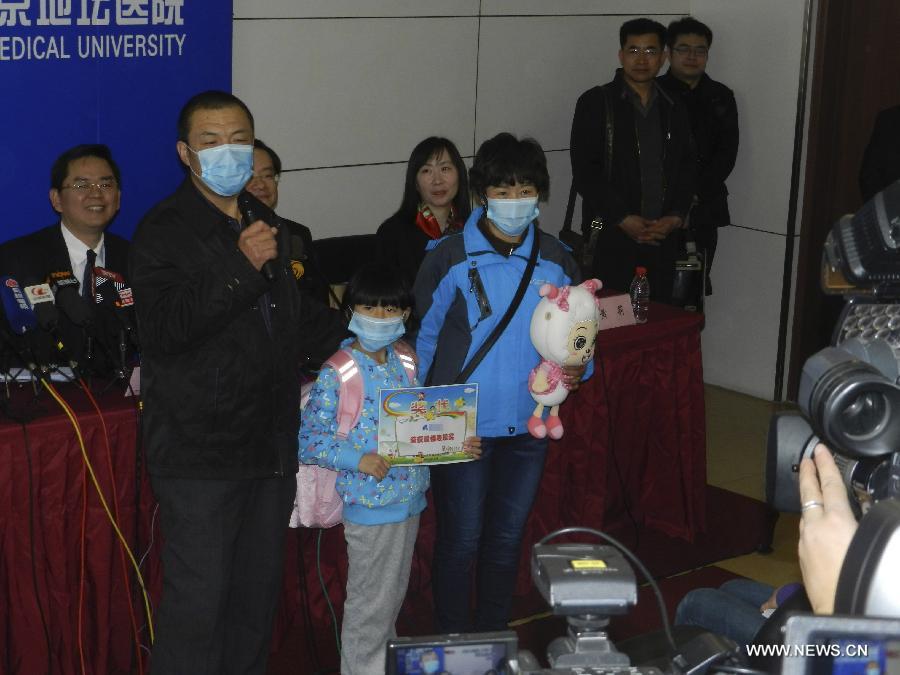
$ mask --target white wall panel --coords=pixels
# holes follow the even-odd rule
[[[541,214],[539,218],[542,230],[556,236],[562,228],[571,180],[571,167],[569,154],[567,150],[546,153],[551,182],[550,198],[547,203],[540,205]],[[576,202],[573,225],[577,232],[580,225],[580,197]]]
[[[702,336],[704,378],[706,382],[767,399],[772,399],[776,358],[785,244],[785,236],[734,227],[719,229],[719,241],[712,273],[714,294],[707,298],[705,327]]]
[[[712,27],[715,36],[707,70],[711,76],[729,85],[735,92],[739,112],[741,140],[737,164],[728,182],[733,223],[784,234],[786,230],[792,163],[803,28],[803,16],[806,0],[755,0],[751,3],[715,0],[691,0],[692,13]]]
[[[547,149],[567,149],[575,102],[580,94],[591,87],[611,80],[618,63],[618,31],[624,17],[491,17],[482,19],[478,79],[478,108],[476,136],[480,142],[501,131],[534,136]]]
[[[545,15],[622,14],[637,15],[678,15],[688,13],[689,0],[514,0],[482,0],[482,15],[520,15],[524,14]]]
[[[375,232],[382,221],[394,213],[399,206],[402,195],[406,164],[347,167],[309,171],[294,171],[283,174],[280,185],[278,211],[280,215],[304,224],[311,229],[314,238]]]
[[[472,16],[478,14],[478,0],[234,0],[234,18],[308,18],[412,16]]]
[[[246,101],[255,114],[258,134],[277,149],[287,169],[325,167],[406,160],[413,145],[431,134],[445,135],[461,145],[463,153],[471,144],[474,115],[476,40],[476,18],[366,19],[247,21],[234,22],[234,92]]]

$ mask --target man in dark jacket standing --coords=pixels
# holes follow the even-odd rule
[[[229,93],[213,91],[197,94],[184,106],[179,117],[177,151],[189,174],[175,193],[154,206],[138,226],[131,249],[132,280],[143,351],[142,369],[147,465],[159,504],[164,546],[162,554],[164,585],[151,664],[153,674],[265,673],[273,619],[281,585],[284,539],[295,492],[299,414],[298,360],[307,342],[338,339],[321,333],[324,325],[303,303],[288,265],[286,232],[270,226],[275,214],[243,189],[252,174],[253,119],[245,104]]]
[[[647,267],[652,299],[668,302],[671,298],[678,244],[675,231],[683,226],[693,196],[696,167],[688,120],[683,104],[656,85],[656,77],[665,60],[665,28],[656,21],[641,18],[628,21],[621,27],[619,59],[622,65],[612,82],[588,90],[578,100],[573,121],[570,146],[574,183],[582,199],[584,231],[597,230],[593,273],[609,288],[626,292],[637,265]]]
[[[713,32],[703,23],[690,16],[671,22],[667,30],[667,42],[670,53],[670,69],[658,80],[665,90],[681,97],[687,108],[697,152],[698,172],[696,192],[690,222],[695,233],[698,249],[706,252],[706,295],[711,294],[712,290],[709,275],[717,244],[718,228],[731,224],[727,200],[728,191],[725,182],[735,165],[739,140],[738,115],[734,95],[728,87],[710,78],[705,72]]]

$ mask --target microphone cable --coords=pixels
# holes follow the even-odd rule
[[[316,644],[310,607],[310,600],[309,593],[303,544],[303,527],[299,527],[295,530],[298,544],[298,553],[297,568],[304,621],[306,625],[305,636],[309,652],[312,656],[314,670],[314,674],[325,673],[322,669],[320,656]]]
[[[155,641],[155,637],[148,593],[138,565],[114,517],[104,496],[92,464],[88,455],[80,425],[72,409],[46,379],[42,379],[41,383],[63,410],[73,425],[81,451],[84,465],[83,473],[85,485],[89,475],[103,509],[115,532],[124,552],[128,557],[135,572],[138,583],[142,591],[144,606],[146,613],[151,644]],[[84,535],[87,494],[87,490],[83,490],[83,500],[82,533]],[[79,598],[79,644],[81,641],[81,614],[83,598]],[[83,597],[84,569],[84,551],[82,547],[82,575],[80,593]],[[82,669],[84,667],[82,651]],[[82,650],[82,644],[78,648]]]
[[[338,623],[335,611],[330,598],[322,572],[321,563],[321,545],[324,528],[319,528],[316,546],[316,564],[319,582],[332,619],[332,625],[339,658],[342,650],[340,635],[338,629]]]
[[[120,522],[120,515],[118,499],[118,493],[112,461],[112,455],[108,429],[100,407],[95,398],[82,379],[80,382],[87,397],[93,406],[100,420],[102,429],[111,488],[115,522]],[[127,597],[127,603],[135,645],[138,671],[139,675],[143,675],[143,661],[140,646],[137,623],[134,611],[132,591],[125,554],[125,549],[129,547],[123,538],[120,542],[119,551],[123,582]]]
[[[149,533],[149,541],[146,548],[138,561],[139,568],[143,568],[145,562],[155,544],[155,532],[156,520],[159,509],[159,504],[155,503],[151,519]],[[140,648],[146,652],[148,656],[152,656],[152,652],[149,647],[141,643]],[[147,624],[146,622],[141,628],[141,633]],[[151,611],[153,608],[151,602]]]

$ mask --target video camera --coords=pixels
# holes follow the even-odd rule
[[[737,645],[724,638],[705,633],[680,647],[676,647],[656,584],[642,564],[621,544],[597,530],[573,527],[551,533],[533,547],[531,559],[532,581],[555,615],[567,617],[568,635],[553,640],[546,650],[550,669],[542,669],[534,655],[518,648],[517,634],[513,631],[398,638],[388,641],[386,668],[387,675],[417,675],[427,673],[445,673],[451,675],[528,675],[549,674],[660,675],[664,672],[688,675],[704,672],[710,663],[735,660]],[[655,589],[662,614],[668,654],[664,670],[656,665],[633,666],[628,655],[617,650],[605,632],[610,616],[625,614],[637,601],[637,585],[634,572],[626,557],[637,566]],[[573,543],[549,544],[554,537],[572,534],[591,534],[609,541],[612,545]]]
[[[832,345],[808,358],[802,370],[798,401],[801,413],[790,412],[776,413],[769,428],[766,477],[767,500],[779,511],[799,512],[798,468],[801,458],[809,456],[820,438],[833,451],[858,517],[863,514],[877,501],[900,498],[900,301],[900,180],[867,202],[855,215],[844,216],[835,223],[826,240],[822,266],[822,287],[826,293],[844,295],[846,303],[833,335]]]
[[[841,654],[841,644],[868,643],[879,657],[865,663],[869,670],[852,672],[900,672],[900,581],[896,572],[900,567],[900,180],[869,200],[856,214],[844,216],[835,223],[826,239],[822,263],[822,287],[827,294],[841,294],[846,302],[833,334],[832,345],[811,356],[803,366],[798,397],[799,412],[776,412],[769,427],[765,490],[768,502],[779,511],[800,512],[798,473],[801,460],[810,456],[818,441],[828,445],[842,474],[851,506],[860,522],[841,569],[835,601],[835,617],[791,616],[783,629],[786,645],[832,647]],[[797,659],[784,659],[783,673],[809,673]],[[814,672],[840,672],[838,660],[825,659]]]

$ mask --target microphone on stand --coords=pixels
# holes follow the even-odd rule
[[[25,295],[33,310],[38,326],[50,335],[58,354],[65,359],[76,378],[80,378],[77,361],[71,358],[66,347],[57,330],[60,316],[50,284],[44,283],[24,287]]]
[[[90,324],[93,318],[90,305],[84,302],[79,292],[80,284],[70,271],[51,272],[47,279],[57,307],[74,325],[82,327]]]
[[[118,347],[120,366],[120,374],[125,377],[127,370],[127,359],[128,343],[134,344],[135,350],[139,348],[136,328],[133,316],[133,297],[131,289],[125,283],[124,277],[119,273],[99,267],[95,267],[95,300],[97,304],[110,308],[119,325],[118,338]]]
[[[25,336],[31,333],[37,327],[37,320],[35,314],[22,291],[17,281],[9,275],[0,276],[0,298],[8,324],[13,334],[21,337],[24,351],[16,347],[17,354],[23,361],[25,366],[36,379],[42,379],[46,376],[48,368],[40,363],[30,342]]]

